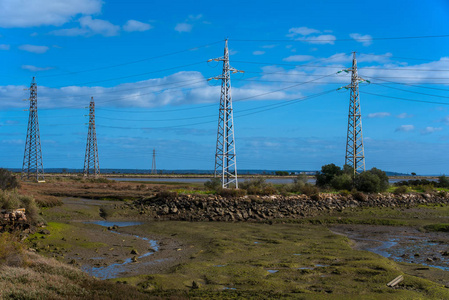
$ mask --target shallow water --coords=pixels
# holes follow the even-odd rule
[[[120,274],[125,272],[132,268],[132,257],[129,257],[121,263],[116,263],[106,266],[99,267],[95,267],[88,265],[83,265],[81,269],[89,274],[89,275],[94,276],[100,279],[108,279],[120,277]],[[159,251],[159,246],[157,241],[135,235],[121,233],[114,231],[109,231],[115,234],[132,236],[138,239],[140,239],[148,242],[150,246],[154,251],[150,251],[143,254],[136,258],[141,259],[151,255],[155,252]],[[120,227],[133,226],[142,224],[142,222],[120,222],[98,221],[85,222],[85,223],[96,224],[105,227],[110,227],[116,225]],[[149,262],[139,262],[140,265],[149,265],[154,264],[158,262],[162,262],[163,259]],[[101,257],[96,257],[91,259],[99,260],[104,259]]]
[[[359,249],[369,251],[394,260],[399,262],[414,263],[449,271],[449,257],[441,254],[449,249],[446,242],[447,237],[444,233],[440,233],[442,238],[442,242],[435,242],[434,238],[439,236],[438,233],[428,234],[410,230],[407,234],[395,232],[372,233],[362,230],[346,231],[342,232],[357,243]]]

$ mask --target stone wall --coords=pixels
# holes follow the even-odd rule
[[[139,209],[141,213],[155,219],[199,221],[258,221],[283,218],[296,219],[315,216],[324,212],[341,211],[346,209],[368,207],[412,207],[420,204],[437,203],[449,204],[449,197],[444,193],[414,193],[398,195],[388,193],[384,194],[373,194],[367,195],[361,194],[351,195],[323,194],[311,198],[305,195],[283,196],[278,195],[272,196],[247,196],[236,198],[225,198],[214,195],[158,195],[152,198],[138,200],[128,205],[135,209]]]

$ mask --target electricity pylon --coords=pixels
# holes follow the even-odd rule
[[[37,87],[35,77],[33,77],[32,82],[29,89],[30,91],[30,98],[26,100],[30,100],[29,116],[26,140],[23,163],[21,178],[31,179],[34,177],[37,182],[44,182],[44,171],[42,159],[42,155],[40,139],[39,124],[38,119],[37,96]]]
[[[153,156],[152,165],[151,174],[157,174],[156,163],[156,153],[154,148],[153,150]]]
[[[92,96],[89,107],[89,117],[87,141],[86,148],[83,175],[87,176],[91,175],[98,176],[100,172],[99,163],[97,143],[95,121],[95,104],[94,99]]]
[[[351,166],[353,179],[358,174],[365,171],[365,161],[362,128],[361,108],[359,94],[359,82],[365,82],[369,83],[369,81],[358,76],[356,54],[354,51],[353,56],[352,68],[343,70],[342,71],[347,73],[351,72],[351,84],[343,88],[350,89],[350,98],[348,120],[347,139],[346,148],[345,165]]]
[[[212,59],[208,61],[223,61],[223,66],[222,75],[207,79],[210,80],[214,79],[222,81],[221,88],[221,92],[219,112],[216,148],[214,177],[220,177],[223,188],[229,188],[233,186],[238,189],[237,171],[235,145],[234,134],[233,114],[231,92],[231,85],[230,74],[233,73],[242,72],[230,67],[229,63],[228,40],[225,40],[224,56],[220,58]]]

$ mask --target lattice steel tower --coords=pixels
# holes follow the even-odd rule
[[[89,107],[89,124],[88,122],[89,127],[88,131],[86,148],[83,175],[87,176],[91,175],[98,176],[100,172],[99,163],[97,143],[95,121],[95,102],[92,96]]]
[[[219,109],[219,113],[217,137],[215,160],[215,167],[214,176],[221,179],[223,188],[229,188],[234,186],[238,188],[237,172],[235,146],[234,132],[233,115],[231,92],[231,85],[230,74],[233,73],[242,72],[230,67],[229,63],[228,40],[225,39],[224,57],[208,60],[211,61],[223,61],[223,68],[222,75],[207,79],[210,80],[215,79],[222,80],[221,89],[221,93]]]
[[[156,152],[154,148],[153,150],[153,154],[152,167],[151,174],[157,174],[156,163]]]
[[[26,100],[30,100],[29,116],[26,141],[23,162],[22,173],[21,178],[34,179],[38,182],[44,182],[44,171],[42,159],[42,155],[40,139],[39,124],[38,119],[37,96],[37,86],[34,76],[32,82],[30,86],[30,98]]]
[[[363,139],[361,109],[359,95],[359,82],[369,82],[358,76],[356,54],[354,51],[353,56],[352,68],[345,70],[347,72],[351,71],[351,84],[345,88],[350,89],[350,98],[348,120],[347,140],[346,149],[345,164],[349,166],[353,169],[353,177],[361,172],[365,171],[365,161]]]

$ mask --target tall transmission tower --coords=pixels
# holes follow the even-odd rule
[[[363,139],[362,126],[361,108],[359,94],[359,83],[368,81],[358,76],[357,67],[356,52],[353,52],[353,57],[352,68],[344,70],[343,71],[348,73],[351,72],[351,84],[343,88],[350,89],[350,98],[348,120],[347,138],[346,149],[345,164],[351,167],[353,172],[353,179],[358,174],[365,171],[365,161]]]
[[[44,171],[42,159],[42,155],[40,139],[39,124],[38,119],[37,96],[37,87],[35,77],[33,77],[32,82],[30,86],[30,98],[26,100],[30,100],[29,116],[23,163],[22,170],[22,178],[30,179],[34,178],[37,182],[44,182]]]
[[[235,145],[234,133],[233,114],[231,92],[231,85],[230,74],[241,72],[242,74],[243,72],[230,67],[229,62],[228,39],[225,40],[224,56],[220,58],[212,59],[208,61],[223,61],[223,66],[222,75],[207,79],[210,80],[214,79],[222,81],[221,88],[221,93],[219,109],[219,113],[217,137],[216,147],[214,176],[221,179],[223,188],[229,188],[233,186],[238,189],[237,171]]]
[[[154,148],[153,150],[153,154],[152,165],[151,174],[157,174],[156,163],[156,152]]]
[[[87,176],[91,175],[98,176],[100,172],[99,163],[97,141],[96,135],[95,118],[95,104],[94,99],[92,96],[89,106],[89,121],[88,125],[89,125],[88,131],[86,148],[83,175]]]

